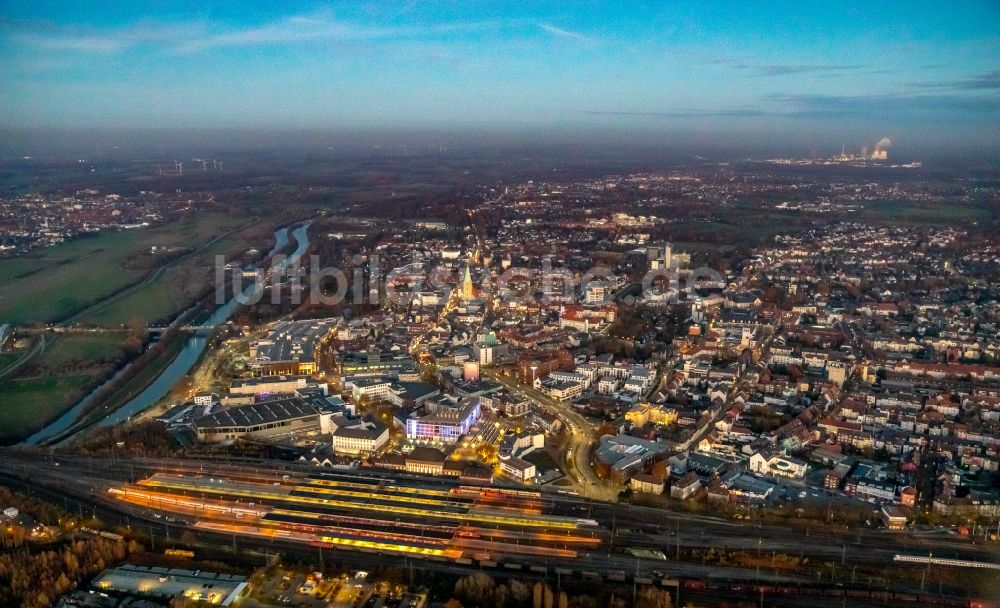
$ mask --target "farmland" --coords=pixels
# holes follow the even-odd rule
[[[861,219],[875,223],[904,224],[911,224],[935,226],[946,225],[957,222],[965,222],[974,221],[981,222],[989,220],[991,216],[990,209],[982,205],[951,203],[931,203],[904,201],[882,200],[867,204],[860,213]]]
[[[177,260],[151,275],[143,282],[79,316],[78,321],[90,325],[121,325],[136,317],[152,322],[162,323],[191,304],[214,287],[214,264],[216,255],[225,255],[228,260],[253,247],[267,248],[271,243],[273,226],[252,221],[246,223],[211,244],[182,259]]]
[[[84,395],[88,386],[94,378],[88,374],[75,374],[52,377],[18,378],[6,381],[0,391],[0,443],[19,438],[37,429],[44,423],[57,417],[71,404]]]
[[[253,216],[204,213],[146,229],[111,232],[78,238],[58,246],[41,249],[23,257],[0,261],[0,319],[22,328],[55,323],[104,329],[48,333],[41,351],[22,364],[0,383],[0,442],[8,442],[30,433],[58,416],[140,351],[145,332],[140,329],[147,322],[167,322],[212,289],[215,255],[222,254],[231,260],[254,248],[265,251],[273,244],[273,230],[283,220],[276,218],[263,221]],[[129,392],[137,391],[163,367],[152,366],[128,385]],[[23,349],[3,353],[0,363],[5,370],[27,351]]]
[[[55,322],[69,317],[90,305],[117,292],[142,279],[166,260],[157,260],[150,253],[151,247],[188,249],[198,247],[216,236],[247,222],[248,218],[205,213],[196,220],[191,217],[145,230],[112,232],[73,240],[63,245],[45,249],[28,256],[0,261],[0,319],[18,325]]]
[[[125,334],[120,333],[65,335],[51,342],[48,348],[19,370],[17,376],[4,382],[0,391],[0,441],[19,437],[34,430],[43,423],[56,417],[112,372],[117,364],[126,355],[124,346]]]
[[[123,348],[124,334],[118,333],[109,334],[89,334],[64,336],[57,340],[41,355],[32,363],[38,367],[54,371],[73,366],[98,365],[112,362],[122,356]]]

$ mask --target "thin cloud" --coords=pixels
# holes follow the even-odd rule
[[[109,54],[117,52],[128,46],[127,42],[106,37],[70,34],[64,35],[50,36],[27,33],[19,33],[12,36],[13,40],[20,44],[37,48],[44,51],[63,52],[76,52],[100,54]]]
[[[160,46],[169,50],[188,53],[213,48],[247,46],[279,45],[326,41],[348,41],[431,37],[460,32],[473,32],[510,25],[489,21],[448,23],[423,26],[376,26],[338,20],[325,13],[306,15],[294,15],[252,27],[228,29],[216,27],[202,21],[167,24],[137,24],[117,29],[84,31],[74,28],[9,21],[0,22],[0,29],[27,46],[46,51],[64,51],[108,54],[139,46]]]
[[[46,22],[31,22],[7,20],[0,20],[0,31],[21,45],[43,51],[106,54],[118,52],[130,47],[142,45],[169,43],[199,35],[203,32],[203,24],[196,22],[180,24],[171,24],[140,22],[125,28],[110,30],[69,26],[61,26]]]
[[[640,117],[675,118],[706,117],[743,117],[774,116],[776,113],[760,109],[748,108],[733,108],[729,109],[708,110],[690,109],[683,109],[664,111],[634,111],[592,110],[582,111],[584,115],[605,116]]]
[[[1000,70],[994,70],[971,78],[938,82],[927,82],[909,83],[911,87],[949,89],[969,91],[974,91],[995,90],[1000,89]]]
[[[787,116],[813,118],[856,118],[881,119],[918,118],[931,120],[948,116],[960,116],[971,117],[1000,112],[1000,96],[975,96],[955,94],[914,95],[894,94],[859,96],[813,95],[805,94],[797,95],[777,94],[768,96],[767,100],[784,108]]]
[[[766,77],[773,77],[811,73],[835,75],[852,71],[862,70],[869,66],[858,64],[772,64],[752,62],[747,56],[742,57],[730,55],[698,60],[700,65],[726,66],[752,73],[757,76]]]
[[[497,27],[499,23],[486,21],[480,22],[454,23],[410,27],[400,26],[370,26],[338,20],[324,16],[299,16],[290,17],[258,27],[210,34],[202,38],[194,40],[183,46],[182,50],[196,50],[215,47],[289,44],[314,41],[342,41],[424,37],[459,32],[474,32]]]
[[[539,23],[538,27],[544,31],[556,37],[571,39],[583,42],[595,42],[595,39],[580,33],[545,23]]]
[[[868,66],[860,65],[841,65],[819,64],[765,64],[761,65],[751,64],[740,64],[735,66],[739,69],[751,71],[760,76],[767,77],[771,77],[811,73],[824,74],[830,74],[863,69]]]

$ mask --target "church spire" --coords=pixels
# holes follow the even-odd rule
[[[465,276],[464,276],[462,293],[465,300],[471,300],[474,296],[474,291],[470,268],[471,264],[467,264],[465,270]]]

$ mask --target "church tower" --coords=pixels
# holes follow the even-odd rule
[[[464,300],[470,300],[474,298],[474,290],[469,263],[466,266],[462,289],[462,295]]]

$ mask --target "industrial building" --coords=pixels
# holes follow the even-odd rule
[[[181,569],[171,569],[160,567],[148,567],[126,564],[119,567],[105,570],[91,582],[94,589],[165,599],[179,597],[225,607],[233,605],[239,602],[248,589],[248,584],[245,576],[231,575]]]
[[[307,430],[314,425],[319,429],[320,419],[320,410],[314,401],[299,397],[294,397],[231,407],[197,418],[192,422],[200,442],[221,442],[247,436],[258,438],[274,437]]]
[[[661,457],[666,451],[666,445],[655,441],[651,441],[626,435],[605,435],[600,438],[600,442],[595,452],[598,470],[604,474],[624,478],[638,471],[654,460]]]

